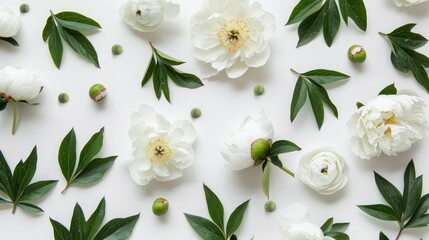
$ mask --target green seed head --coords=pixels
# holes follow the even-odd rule
[[[89,90],[89,95],[91,99],[97,102],[103,99],[106,95],[107,94],[106,89],[102,84],[94,84]]]
[[[193,108],[191,111],[191,117],[194,118],[199,118],[201,115],[201,110],[198,108]]]
[[[61,103],[67,103],[69,100],[69,95],[66,93],[60,93],[58,96],[58,101]]]
[[[162,198],[157,198],[154,202],[152,208],[153,213],[158,216],[159,216],[163,215],[167,213],[169,207],[169,203],[166,199]]]
[[[364,48],[362,46],[358,45],[353,45],[349,48],[348,52],[348,56],[349,60],[355,63],[363,63],[366,59],[366,52]]]
[[[263,95],[265,91],[265,88],[261,85],[256,85],[254,88],[254,94],[258,96]]]
[[[117,44],[116,44],[112,46],[112,51],[113,55],[120,55],[123,51],[123,49],[121,45]]]
[[[29,12],[30,8],[28,4],[24,3],[20,5],[20,9],[21,13],[25,13]]]
[[[273,201],[272,200],[268,200],[265,204],[265,208],[266,212],[273,212],[275,211],[277,207],[276,208],[276,203]]]

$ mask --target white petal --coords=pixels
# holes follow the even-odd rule
[[[302,204],[298,203],[290,206],[280,212],[280,216],[279,221],[281,227],[286,229],[288,225],[295,224],[299,224],[303,223],[310,222],[310,220],[308,210],[306,206]]]
[[[182,136],[179,140],[187,143],[191,145],[196,141],[197,136],[197,132],[194,126],[190,121],[186,120],[179,120],[174,122],[173,122],[171,126],[171,130],[172,132],[176,130],[176,129],[180,129],[184,131]]]
[[[153,170],[149,167],[149,163],[145,161],[134,161],[130,167],[129,168],[130,174],[132,178],[137,184],[142,185],[147,185],[155,176]]]
[[[164,178],[169,176],[170,175],[169,170],[166,165],[162,164],[158,165],[153,166],[153,170],[156,175],[157,181],[158,179],[157,177],[162,177]]]
[[[7,7],[0,6],[0,37],[4,37],[6,38],[15,36],[18,32],[21,26],[21,23],[18,15],[11,9]]]
[[[192,147],[187,143],[183,142],[184,143],[176,143],[172,145],[174,154],[172,161],[171,159],[171,164],[174,166],[179,169],[183,169],[187,168],[193,163],[194,159],[194,152]]]
[[[169,1],[165,1],[165,0],[163,1],[164,5],[164,15],[165,19],[169,21],[173,20],[179,15],[180,9],[180,5],[173,3]]]
[[[228,76],[228,77],[232,78],[236,78],[240,77],[248,70],[249,66],[247,66],[245,62],[240,61],[236,61],[233,65],[225,69]]]
[[[270,56],[271,50],[272,49],[268,46],[264,51],[258,54],[253,55],[251,58],[246,59],[246,64],[251,67],[260,67],[264,65],[266,63]]]
[[[156,117],[156,123],[157,131],[161,133],[168,134],[170,131],[170,122],[165,118],[166,117],[160,114],[157,114]]]
[[[167,165],[168,175],[162,176],[158,175],[154,178],[158,181],[169,181],[174,180],[178,178],[183,176],[183,172],[182,170],[175,167],[171,165]]]
[[[200,64],[200,69],[201,77],[205,79],[212,77],[218,74],[219,72],[219,71],[212,67],[211,68],[211,64],[203,63]]]
[[[139,123],[142,123],[149,127],[155,127],[156,125],[156,118],[157,112],[151,107],[147,105],[141,105],[138,111],[133,113],[131,117],[131,126],[135,125]]]
[[[249,149],[249,153],[240,153],[236,151],[235,152],[231,146],[227,146],[227,147],[220,149],[220,151],[223,157],[226,161],[226,167],[231,170],[236,171],[242,170],[251,167],[253,167],[255,163],[250,154],[250,150]],[[250,144],[249,147],[250,149]]]

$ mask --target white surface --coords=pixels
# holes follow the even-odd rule
[[[367,161],[359,159],[351,153],[349,136],[345,124],[353,112],[357,101],[365,102],[374,97],[384,87],[394,81],[399,89],[408,88],[418,92],[429,104],[429,96],[409,74],[400,74],[390,63],[390,49],[384,39],[378,35],[378,31],[388,32],[404,24],[412,22],[418,23],[415,31],[429,37],[429,3],[409,8],[397,8],[391,0],[366,0],[369,24],[367,34],[362,33],[353,23],[347,28],[343,22],[332,47],[328,49],[321,34],[309,44],[296,50],[297,26],[283,26],[297,1],[261,1],[265,9],[273,13],[277,19],[277,31],[271,42],[272,56],[264,67],[251,70],[238,80],[228,80],[223,73],[214,80],[204,81],[206,86],[193,91],[170,84],[172,104],[155,98],[151,82],[141,90],[140,83],[151,53],[148,41],[152,41],[162,51],[188,62],[179,68],[194,73],[198,73],[197,61],[193,58],[188,19],[200,6],[200,1],[183,0],[181,13],[177,21],[165,24],[155,32],[144,34],[133,31],[121,21],[118,13],[122,0],[109,1],[101,0],[48,1],[28,0],[31,10],[22,16],[23,27],[16,38],[22,47],[16,48],[0,43],[0,68],[9,65],[23,65],[33,68],[46,78],[45,91],[34,101],[42,103],[37,107],[19,106],[19,126],[15,136],[10,135],[11,113],[10,107],[0,114],[0,148],[13,168],[19,159],[27,157],[33,146],[37,144],[39,152],[38,170],[34,180],[60,179],[58,186],[39,204],[47,213],[40,215],[32,215],[20,210],[12,216],[10,206],[0,205],[0,240],[39,240],[53,239],[49,216],[68,226],[74,204],[78,201],[88,217],[103,196],[107,199],[106,220],[142,212],[131,239],[199,239],[182,216],[185,212],[208,217],[202,186],[203,182],[213,189],[223,202],[228,216],[239,203],[251,198],[251,202],[238,235],[240,239],[249,239],[253,236],[258,240],[281,239],[277,221],[277,213],[266,214],[263,207],[266,200],[261,188],[261,170],[255,168],[240,172],[232,172],[226,169],[218,148],[222,145],[226,130],[237,127],[242,118],[264,109],[276,128],[275,139],[289,139],[302,147],[304,151],[282,156],[284,164],[296,171],[298,162],[303,153],[323,145],[335,146],[348,160],[351,170],[350,183],[341,191],[329,197],[319,195],[299,181],[276,169],[272,171],[271,194],[280,209],[297,202],[302,202],[308,206],[313,222],[321,225],[329,216],[340,222],[352,222],[347,232],[354,239],[377,239],[380,229],[393,239],[398,230],[396,224],[377,221],[357,209],[356,204],[383,203],[375,185],[372,170],[375,170],[401,188],[403,172],[410,159],[414,157],[418,174],[424,174],[424,193],[429,192],[428,138],[415,145],[412,150],[395,157],[382,157]],[[138,186],[131,179],[128,173],[130,142],[127,135],[130,115],[142,103],[153,106],[170,119],[190,118],[189,112],[194,107],[200,107],[203,113],[201,118],[193,121],[199,133],[196,147],[196,161],[185,173],[184,177],[176,181],[164,183],[153,182],[145,187]],[[120,155],[113,167],[101,181],[89,187],[72,187],[63,196],[60,192],[65,183],[57,162],[59,144],[71,128],[75,127],[80,149],[92,134],[102,127],[106,126],[104,146],[100,156]],[[104,29],[89,36],[97,51],[102,69],[98,69],[73,53],[69,47],[65,47],[61,70],[56,69],[50,57],[47,45],[41,40],[41,33],[50,9],[57,13],[65,10],[79,12],[98,21]],[[323,129],[318,130],[310,107],[307,103],[292,125],[289,120],[289,109],[296,76],[288,70],[292,67],[301,72],[318,68],[332,69],[352,75],[351,80],[328,89],[331,98],[338,108],[340,115],[338,121],[328,109]],[[346,53],[349,46],[356,43],[362,44],[368,52],[368,60],[361,66],[352,65],[347,59]],[[97,104],[91,101],[87,93],[90,86],[98,81],[108,87],[108,95],[105,101]],[[168,215],[156,218],[151,212],[152,201],[161,195],[172,203]],[[404,232],[402,240],[429,238],[429,228]],[[253,88],[258,82],[266,87],[266,94],[257,98],[253,94]],[[119,56],[112,56],[110,49],[114,43],[123,44],[124,52]],[[69,92],[70,102],[63,105],[58,103],[57,96],[60,92]],[[21,1],[2,0],[0,4],[11,7],[18,12]],[[429,55],[429,46],[419,50]]]

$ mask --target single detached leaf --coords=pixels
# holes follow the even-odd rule
[[[350,17],[362,31],[366,31],[367,29],[367,14],[365,5],[363,0],[339,0],[339,4],[342,16],[345,23],[348,24],[348,18]]]
[[[105,216],[105,208],[106,204],[105,199],[104,197],[100,202],[96,209],[85,224],[85,234],[89,239],[93,239],[96,234],[100,228],[102,223]]]
[[[262,184],[262,188],[264,193],[267,197],[269,200],[270,196],[269,188],[270,186],[270,164],[266,164],[266,165],[263,169]]]
[[[27,186],[21,196],[19,200],[22,201],[36,201],[40,199],[45,195],[56,185],[58,181],[56,180],[49,180],[47,181],[42,181],[33,183]]]
[[[302,46],[308,43],[314,39],[318,34],[321,30],[323,26],[323,21],[325,12],[323,7],[303,20],[300,24],[298,28],[298,32],[299,40],[297,46],[298,47]]]
[[[225,238],[222,232],[217,225],[213,223],[207,219],[198,216],[187,214],[186,213],[184,214],[189,224],[200,237],[205,240],[224,240]]]
[[[15,39],[11,37],[6,37],[8,38],[4,37],[0,37],[0,41],[4,41],[14,46],[19,46],[19,44]]]
[[[294,143],[290,141],[286,140],[280,140],[275,142],[274,142],[272,146],[270,151],[269,156],[276,156],[280,154],[297,151],[299,151],[302,149],[299,147]]]
[[[237,231],[241,223],[250,200],[248,200],[237,207],[233,212],[229,218],[227,223],[226,232],[226,236],[228,237],[230,236]],[[268,164],[267,167],[269,166]]]
[[[386,221],[400,221],[399,217],[397,215],[392,208],[386,205],[380,204],[375,204],[373,205],[364,205],[358,206],[362,211],[371,216],[378,219]]]
[[[214,223],[216,223],[219,228],[223,231],[224,227],[224,208],[221,202],[214,192],[209,188],[205,185],[203,186],[204,190],[207,204],[207,209],[208,207],[209,214]]]
[[[326,0],[326,2],[324,8],[325,13],[323,21],[323,31],[326,44],[330,47],[332,45],[333,41],[339,30],[340,24],[341,23],[339,10],[335,0]]]
[[[59,150],[58,159],[61,170],[63,175],[67,181],[68,182],[70,181],[73,175],[75,169],[76,159],[76,136],[73,128],[71,130],[62,141]]]
[[[128,238],[131,234],[137,221],[139,218],[139,214],[125,218],[120,218],[114,219],[110,221],[105,225],[101,228],[97,235],[94,238],[94,240],[124,240]]]
[[[99,152],[100,152],[103,145],[103,142],[104,126],[100,131],[94,134],[86,144],[82,150],[80,154],[78,168],[77,166],[76,172],[78,173],[84,169]]]
[[[65,227],[60,223],[50,218],[50,221],[54,231],[54,239],[57,240],[72,240],[70,233],[66,227]]]
[[[102,178],[105,173],[110,169],[117,157],[118,156],[110,156],[112,157],[102,158],[98,158],[93,160],[80,172],[79,173],[73,181],[73,183],[84,184],[92,183]]]
[[[403,211],[403,207],[402,196],[399,190],[392,184],[384,178],[378,174],[379,173],[374,172],[375,181],[378,188],[380,192],[383,197],[389,204],[392,208],[397,216],[401,216]]]
[[[17,206],[26,211],[34,213],[39,213],[44,212],[41,208],[35,205],[29,203],[23,202],[21,202],[17,204]]]
[[[331,70],[321,69],[316,69],[302,74],[305,78],[310,79],[321,85],[333,83],[338,81],[343,80],[350,78],[351,77],[343,73]]]
[[[95,21],[94,20],[83,15],[75,12],[71,12],[65,11],[67,12],[61,12],[55,15],[56,19],[56,20],[62,27],[75,30],[96,30],[101,28],[101,26]]]
[[[322,232],[326,235],[327,233],[331,231],[333,224],[333,218],[329,218],[321,227]]]
[[[293,10],[286,25],[289,25],[294,24],[300,22],[310,15],[310,14],[314,12],[315,9],[320,8],[320,6],[322,2],[322,0],[300,0]]]
[[[397,94],[397,90],[394,84],[392,84],[388,86],[383,89],[378,95],[395,95]]]

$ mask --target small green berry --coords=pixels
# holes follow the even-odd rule
[[[60,93],[58,96],[58,101],[61,103],[67,103],[69,100],[69,95],[66,93]]]
[[[20,9],[21,13],[25,13],[29,12],[30,8],[28,4],[24,3],[20,5]]]
[[[89,95],[91,99],[97,102],[103,99],[106,95],[107,94],[106,89],[102,84],[94,84],[89,90]]]
[[[254,88],[254,94],[258,96],[263,95],[265,91],[265,90],[264,86],[260,85],[256,85]]]
[[[366,59],[366,52],[364,48],[362,46],[358,45],[353,45],[349,48],[348,53],[348,57],[351,62],[358,63],[363,63]]]
[[[157,198],[154,202],[152,208],[153,213],[158,216],[165,215],[168,210],[169,206],[169,202],[166,199],[162,198]]]
[[[277,207],[275,202],[271,200],[268,200],[265,204],[265,208],[266,212],[273,212],[275,211]]]
[[[113,55],[120,55],[123,51],[123,49],[121,45],[117,44],[113,45],[111,50],[112,50]]]
[[[193,108],[191,111],[191,117],[194,118],[199,118],[201,115],[201,110],[198,108]]]

